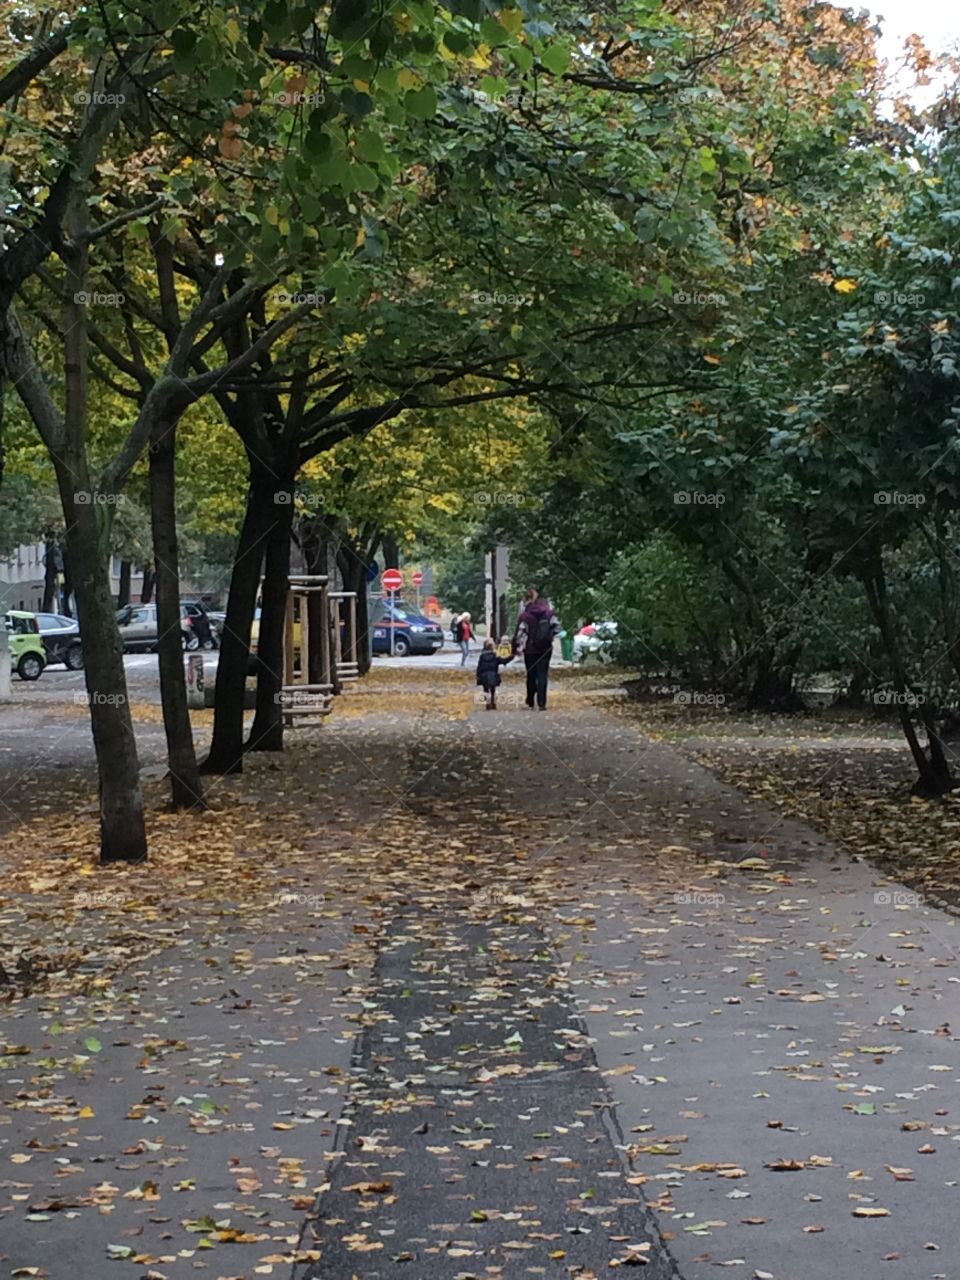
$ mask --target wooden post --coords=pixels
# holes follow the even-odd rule
[[[288,592],[286,608],[284,639],[283,683],[286,687],[294,682],[294,590],[292,589]]]
[[[343,664],[343,652],[341,628],[340,607],[343,593],[331,593],[330,600],[330,620],[333,630],[333,652],[335,668],[339,678]]]
[[[329,627],[330,609],[328,582],[324,580],[321,589],[321,606],[320,615],[324,620],[325,625],[321,629],[320,643],[321,647],[321,683],[331,687],[333,683],[331,668],[330,641]]]
[[[347,658],[352,670],[356,670],[359,662],[357,628],[358,617],[356,593],[350,593],[348,600],[348,614],[349,618],[348,629],[348,647]]]
[[[299,655],[300,665],[300,674],[298,683],[305,685],[310,681],[309,665],[310,643],[311,639],[309,621],[308,593],[298,592],[299,603],[300,639]]]

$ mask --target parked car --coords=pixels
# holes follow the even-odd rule
[[[147,651],[156,651],[158,640],[157,608],[155,604],[125,606],[117,611],[117,621],[125,652]],[[181,640],[183,649],[194,650],[200,648],[200,640],[188,611],[189,606],[181,605]]]
[[[573,661],[584,662],[591,659],[604,663],[612,660],[612,647],[617,635],[617,623],[613,621],[590,623],[581,628],[573,638]]]
[[[392,608],[384,602],[379,617],[373,621],[372,648],[374,653],[387,654],[391,653],[391,630],[393,634],[393,652],[395,656],[432,653],[440,650],[444,642],[443,628],[414,607],[398,601]]]
[[[40,635],[37,615],[31,612],[18,610],[10,610],[4,616],[4,624],[8,632],[12,667],[23,680],[32,681],[38,679],[46,666],[46,657],[43,642]]]
[[[247,675],[257,675],[260,669],[259,662],[259,634],[262,609],[258,605],[255,610],[251,628],[250,648],[248,654]],[[298,618],[293,624],[293,638],[294,648],[299,664],[299,653],[301,649],[301,623]]]
[[[83,666],[83,651],[80,635],[79,625],[76,620],[65,615],[41,612],[36,615],[39,623],[39,631],[45,652],[47,664],[62,663],[70,670],[75,671],[81,670]]]

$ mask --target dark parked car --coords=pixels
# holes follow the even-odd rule
[[[374,654],[389,654],[391,650],[391,630],[393,633],[393,653],[397,656],[431,653],[439,650],[443,644],[443,631],[441,626],[405,603],[399,602],[391,609],[388,604],[383,604],[380,616],[373,621],[372,646]]]
[[[141,651],[153,651],[157,648],[158,638],[157,610],[155,604],[145,605],[126,605],[117,612],[117,621],[121,636],[124,650],[128,652]],[[190,606],[181,604],[181,642],[184,649],[195,650],[200,647],[200,639],[193,625],[193,621],[188,612]]]
[[[78,622],[74,619],[60,614],[40,612],[36,615],[39,625],[39,630],[48,664],[61,663],[74,672],[83,668],[83,652]]]

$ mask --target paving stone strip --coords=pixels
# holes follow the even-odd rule
[[[482,892],[443,907],[416,903],[391,925],[383,946],[360,1047],[343,1152],[300,1247],[320,1252],[320,1259],[296,1271],[297,1280],[432,1278],[575,1276],[585,1280],[621,1266],[640,1268],[649,1280],[666,1280],[677,1275],[617,1143],[623,1143],[596,1061],[552,953],[537,928],[500,921]]]

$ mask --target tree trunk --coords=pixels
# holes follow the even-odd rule
[[[201,772],[223,775],[242,771],[244,698],[252,623],[260,584],[260,573],[266,541],[278,510],[273,498],[278,485],[271,475],[262,473],[258,465],[252,462],[245,514],[232,571],[215,688],[215,710],[213,734],[210,751]]]
[[[369,671],[370,663],[367,609],[367,576],[366,565],[341,542],[338,557],[345,590],[356,592],[356,634],[350,635],[348,614],[346,645],[347,651],[352,646],[358,665],[359,674],[364,675]]]
[[[939,736],[936,731],[930,711],[923,703],[919,703],[921,716],[927,731],[930,751],[929,755],[922,747],[913,724],[910,707],[910,688],[897,634],[889,612],[884,571],[881,563],[871,575],[862,580],[868,603],[879,631],[890,662],[899,719],[920,776],[914,786],[914,792],[931,798],[948,793],[954,785]]]
[[[45,544],[45,564],[42,612],[59,612],[57,596],[57,576],[58,548],[56,543],[48,540]]]
[[[159,421],[153,430],[149,458],[149,478],[152,532],[156,579],[159,670],[163,717],[170,775],[172,808],[179,810],[203,806],[203,797],[188,708],[184,671],[179,592],[179,569],[175,498],[175,454],[176,422]]]
[[[64,615],[72,618],[74,616],[72,600],[74,592],[73,576],[69,556],[69,548],[65,545],[61,548],[63,557],[63,580],[60,609]]]
[[[140,602],[144,604],[152,603],[155,583],[155,572],[153,566],[149,564],[144,566],[143,573],[141,596]]]
[[[284,640],[289,581],[293,506],[290,502],[276,504],[274,520],[267,542],[259,630],[256,711],[246,749],[250,751],[283,751],[283,720],[280,694],[283,681]],[[294,484],[293,477],[274,484],[275,491],[292,495]]]
[[[301,529],[301,543],[307,573],[313,574],[327,574],[329,563],[329,540],[335,536],[329,522],[320,517],[304,520]],[[308,680],[312,683],[321,683],[323,679],[321,637],[321,628],[330,623],[323,615],[321,595],[310,595],[306,602],[310,633],[312,640],[308,668]],[[332,668],[334,650],[331,636],[328,649]],[[331,681],[337,685],[335,678]]]
[[[385,534],[382,539],[384,562],[384,567],[389,568],[394,568],[398,567],[399,557],[399,548],[396,538],[391,534]]]
[[[117,606],[120,609],[130,603],[131,569],[131,561],[127,559],[121,559],[118,589]]]
[[[97,505],[89,501],[91,487],[83,462],[71,458],[58,464],[58,480],[67,523],[67,547],[84,649],[84,670],[99,777],[102,862],[140,862],[146,857],[147,847],[137,749],[130,710],[121,643],[110,585],[107,540],[101,527]],[[75,501],[75,489],[82,490],[87,501]]]
[[[794,689],[794,671],[801,652],[798,648],[778,657],[778,648],[761,648],[756,662],[755,673],[748,699],[748,709],[778,712],[795,712],[803,709],[803,702]]]

